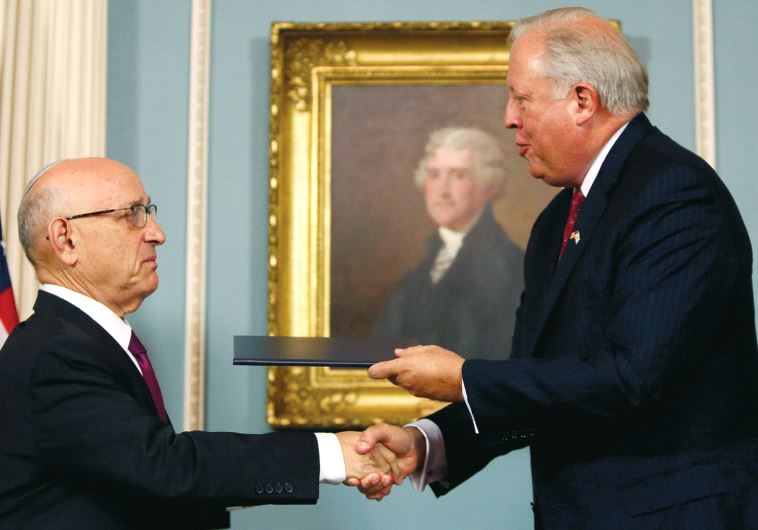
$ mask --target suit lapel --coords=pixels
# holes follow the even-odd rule
[[[553,276],[545,275],[547,289],[542,292],[542,299],[538,301],[539,307],[534,333],[527,350],[527,356],[535,355],[535,348],[545,324],[553,310],[558,299],[565,286],[567,281],[592,238],[608,205],[608,196],[618,181],[624,163],[628,156],[644,135],[648,133],[652,126],[644,114],[640,114],[632,120],[611,149],[601,167],[597,177],[583,206],[574,228],[575,232],[579,234],[578,240],[569,240],[563,255],[557,265],[548,258],[544,272],[554,268]],[[553,253],[546,253],[547,256],[558,256],[559,245]],[[564,209],[568,215],[568,201]],[[555,231],[561,233],[562,226]]]
[[[557,198],[556,211],[560,213],[548,223],[549,227],[548,235],[544,240],[543,246],[540,255],[544,258],[540,260],[541,265],[540,270],[540,284],[543,288],[539,291],[540,295],[540,300],[544,300],[549,290],[554,278],[558,264],[557,257],[559,254],[562,241],[563,230],[569,210],[572,193],[572,189],[567,188],[560,192]]]
[[[104,369],[112,373],[142,404],[158,413],[151,395],[142,375],[127,354],[110,334],[79,308],[60,298],[44,291],[39,291],[34,307],[35,314],[52,316],[69,322],[91,336],[102,347],[102,356],[99,360]]]
[[[522,309],[523,328],[521,332],[521,346],[517,346],[517,339],[514,338],[513,357],[526,357],[531,356],[543,324],[542,305],[541,301],[546,299],[556,268],[556,262],[562,239],[562,231],[569,209],[572,190],[567,188],[558,193],[536,221],[526,250],[525,261],[525,291],[527,295],[523,302]]]

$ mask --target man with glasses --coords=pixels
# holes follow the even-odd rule
[[[319,482],[337,483],[374,472],[389,482],[391,471],[402,474],[384,447],[367,458],[353,453],[357,433],[321,434],[293,432],[258,435],[174,431],[146,350],[125,319],[158,287],[156,250],[167,238],[156,220],[157,207],[151,202],[134,170],[104,157],[61,161],[45,168],[30,183],[19,207],[19,231],[22,244],[41,284],[34,315],[15,329],[0,352],[0,527],[87,528],[140,527],[226,527],[230,521],[225,505],[317,502]]]

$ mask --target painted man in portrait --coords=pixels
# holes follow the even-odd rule
[[[509,238],[493,215],[491,202],[503,192],[508,172],[502,152],[496,140],[489,134],[475,128],[446,128],[432,132],[414,176],[417,186],[423,191],[427,213],[438,227],[429,238],[426,254],[420,264],[404,276],[396,287],[377,327],[378,335],[415,338],[422,344],[438,344],[470,358],[503,358],[509,354],[516,310],[523,285],[523,252]]]

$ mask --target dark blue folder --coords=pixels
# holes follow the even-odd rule
[[[416,339],[400,338],[308,337],[234,336],[234,365],[284,365],[326,366],[343,368],[356,367],[367,367],[379,361],[394,359],[394,348],[404,348],[417,345]]]

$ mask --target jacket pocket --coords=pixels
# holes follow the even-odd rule
[[[622,497],[625,510],[630,515],[638,515],[659,510],[694,500],[722,493],[727,490],[727,482],[723,468],[719,462],[700,462],[690,464],[685,467],[650,475],[622,486]]]

